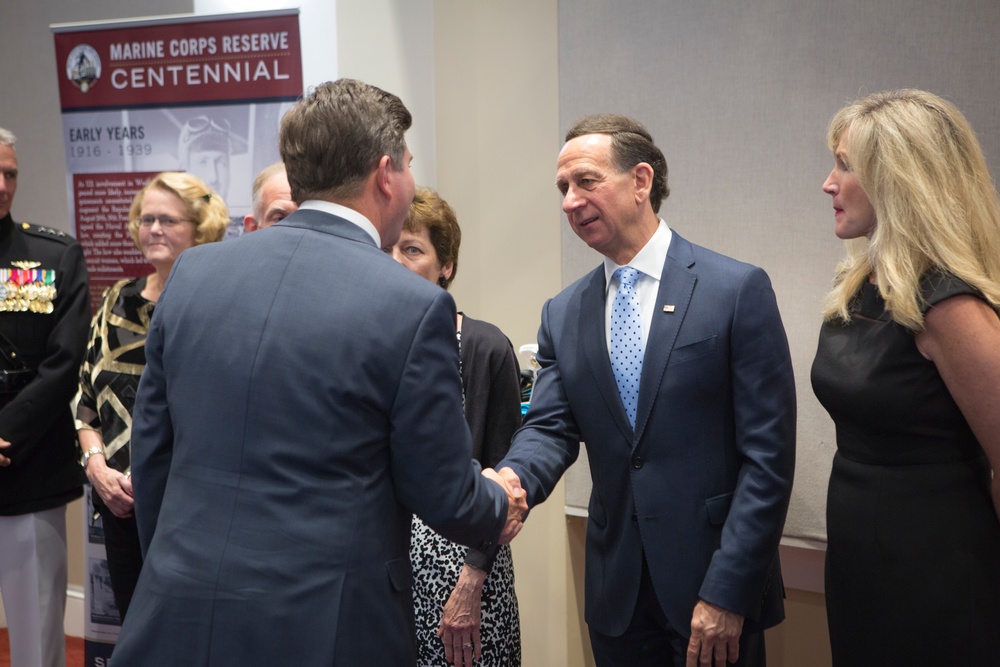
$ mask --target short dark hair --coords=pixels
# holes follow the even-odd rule
[[[452,261],[452,271],[450,275],[441,286],[447,289],[457,274],[459,250],[461,241],[461,230],[454,212],[448,203],[436,192],[429,188],[417,188],[403,227],[408,232],[417,233],[426,228],[438,261],[442,266]]]
[[[293,201],[300,204],[307,199],[337,199],[355,197],[366,177],[378,164],[382,156],[388,155],[395,169],[402,169],[405,146],[404,134],[412,124],[411,114],[397,96],[357,80],[341,79],[318,85],[282,117],[279,139],[279,148],[287,173]]]
[[[612,159],[615,166],[621,173],[628,171],[638,164],[644,162],[652,167],[654,175],[649,198],[654,212],[658,213],[661,204],[669,195],[667,163],[663,154],[655,144],[649,132],[640,122],[625,116],[614,114],[599,114],[584,117],[576,121],[567,132],[565,142],[588,134],[606,134],[611,137]]]

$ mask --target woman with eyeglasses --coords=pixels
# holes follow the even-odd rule
[[[121,280],[107,290],[92,322],[88,348],[82,368],[77,418],[78,437],[83,451],[83,465],[94,492],[91,500],[102,520],[111,586],[123,622],[142,566],[141,554],[134,515],[130,471],[130,432],[135,393],[145,364],[145,341],[153,309],[177,257],[190,246],[222,240],[229,218],[227,206],[201,179],[187,172],[164,172],[154,176],[134,198],[129,213],[128,228],[136,246],[155,271],[144,277]]]

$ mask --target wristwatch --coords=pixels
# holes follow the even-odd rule
[[[86,469],[89,458],[95,454],[99,454],[103,456],[104,452],[103,447],[98,446],[94,446],[84,452],[82,456],[81,463],[82,467]]]

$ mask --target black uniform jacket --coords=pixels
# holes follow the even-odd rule
[[[35,374],[25,386],[12,391],[5,385],[0,392],[0,437],[13,444],[2,452],[11,459],[11,465],[0,468],[0,515],[19,515],[58,507],[81,495],[84,478],[70,405],[77,389],[80,367],[85,351],[90,315],[87,273],[82,249],[73,238],[60,231],[25,223],[15,223],[9,214],[0,221],[0,274],[8,280],[0,282],[0,295],[6,297],[0,307],[0,333],[18,351],[18,356]],[[10,286],[20,280],[55,289],[56,294],[32,298],[37,303],[30,309],[22,309],[22,305],[13,301]],[[31,271],[18,274],[11,279],[12,271]]]

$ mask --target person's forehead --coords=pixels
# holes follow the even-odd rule
[[[261,190],[262,198],[266,208],[279,200],[291,201],[290,187],[284,174],[275,174],[264,183]]]
[[[568,140],[560,152],[557,165],[557,175],[562,176],[567,176],[577,173],[607,168],[610,164],[610,150],[611,136],[604,134],[588,134]]]
[[[140,210],[144,211],[149,208],[157,207],[162,208],[164,207],[184,211],[188,204],[177,194],[163,187],[155,186],[146,190],[140,203]]]
[[[601,154],[607,154],[610,150],[612,138],[611,135],[602,133],[594,133],[581,135],[568,140],[564,145],[560,153],[561,155],[570,152],[584,151]]]
[[[0,145],[0,164],[3,164],[7,168],[17,168],[17,159],[15,150],[10,145]]]
[[[290,186],[285,172],[280,172],[273,175],[264,182],[263,189],[268,194],[274,193],[275,195],[283,193],[290,193]]]
[[[406,240],[411,242],[416,241],[424,241],[429,242],[430,236],[428,228],[424,226],[422,226],[414,230],[402,229],[400,235],[400,241]]]

